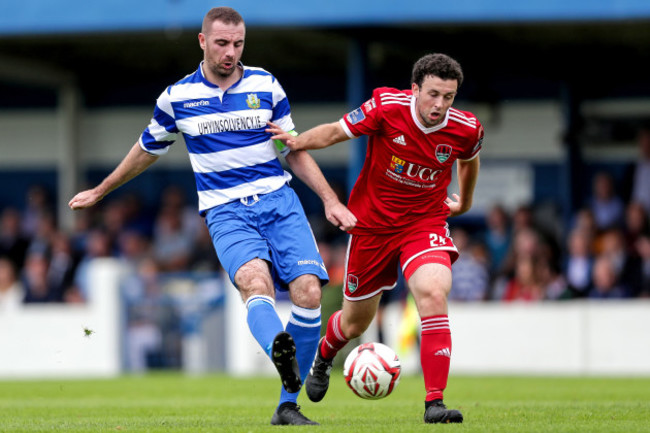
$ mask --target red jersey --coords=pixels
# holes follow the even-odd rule
[[[341,119],[340,123],[350,138],[368,135],[368,145],[363,168],[351,192],[348,207],[359,220],[352,234],[395,232],[417,223],[443,223],[450,211],[446,203],[447,189],[452,177],[452,167],[457,159],[468,160],[474,158],[481,149],[484,129],[473,114],[450,108],[444,119],[438,126],[425,128],[417,118],[414,98],[411,91],[388,88],[376,88],[371,99]]]

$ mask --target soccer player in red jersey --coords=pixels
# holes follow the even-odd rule
[[[319,125],[294,138],[272,123],[268,130],[292,149],[319,149],[363,134],[369,137],[364,165],[350,195],[348,207],[357,218],[357,225],[350,232],[342,308],[329,318],[326,334],[321,340],[318,352],[305,383],[307,394],[312,401],[320,401],[327,391],[333,357],[351,340],[359,336],[368,328],[376,313],[382,292],[393,288],[397,281],[397,265],[401,267],[409,289],[414,298],[421,320],[421,361],[426,391],[424,422],[429,423],[463,422],[461,411],[448,409],[442,402],[450,367],[451,343],[447,299],[452,282],[451,265],[459,255],[449,233],[447,218],[462,214],[470,209],[479,170],[479,154],[483,138],[483,128],[473,114],[451,108],[464,74],[458,62],[444,54],[429,54],[419,59],[413,67],[411,89],[376,88],[370,99],[337,122]],[[455,162],[457,166],[459,194],[446,195]]]

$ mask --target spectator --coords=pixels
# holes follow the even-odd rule
[[[83,302],[88,300],[90,283],[88,274],[90,265],[94,259],[102,257],[112,257],[111,244],[111,239],[105,231],[98,229],[93,229],[88,235],[86,245],[86,250],[75,272],[73,290],[70,291],[70,301]]]
[[[584,231],[585,235],[590,238],[590,250],[596,255],[602,248],[601,244],[602,242],[602,232],[598,227],[593,213],[590,207],[588,206],[582,208],[575,214],[574,219],[569,230],[575,230],[573,229]]]
[[[617,195],[613,177],[609,173],[601,171],[597,173],[593,179],[592,188],[592,196],[590,206],[594,216],[597,228],[603,230],[621,227],[624,215],[624,203],[620,196]]]
[[[590,207],[582,207],[574,216],[573,221],[570,229],[575,229],[584,231],[591,239],[592,242],[595,242],[595,239],[598,233],[598,229],[594,215]],[[593,250],[594,246],[592,243],[591,247]]]
[[[544,299],[549,300],[555,300],[562,299],[565,297],[567,290],[567,282],[565,277],[558,267],[557,268],[551,260],[543,259],[538,262],[535,273],[543,289]]]
[[[500,205],[494,205],[488,212],[486,219],[486,230],[484,234],[484,243],[487,247],[490,259],[490,268],[491,276],[495,276],[504,264],[511,242],[511,233],[509,225],[509,216],[505,209]]]
[[[116,243],[119,237],[126,229],[126,211],[127,211],[125,203],[121,198],[108,201],[105,205],[102,213],[101,214],[101,221],[100,225],[102,230],[106,233],[110,241],[110,250],[113,252],[116,247]]]
[[[49,193],[45,187],[41,185],[33,185],[28,190],[26,196],[26,205],[22,217],[22,229],[24,234],[28,237],[34,237],[37,233],[39,225],[43,217],[53,215],[53,210],[50,201]]]
[[[23,289],[17,275],[17,271],[14,262],[9,258],[5,256],[0,256],[0,315],[5,314],[19,308],[22,303],[24,295]]]
[[[484,245],[477,243],[471,243],[468,233],[463,228],[456,228],[451,231],[453,241],[459,252],[459,257],[452,267],[452,289],[450,293],[449,299],[456,301],[482,301],[487,299],[490,284],[488,259],[488,255]]]
[[[4,209],[0,218],[0,256],[4,256],[11,261],[16,269],[22,269],[27,251],[30,242],[29,238],[24,235],[21,230],[20,213],[17,209],[8,207]]]
[[[620,283],[617,277],[616,266],[609,255],[604,254],[597,257],[593,269],[593,286],[589,293],[589,298],[594,299],[620,299],[626,297],[626,289]]]
[[[597,252],[598,255],[604,255],[609,258],[614,268],[615,273],[618,279],[622,275],[625,268],[628,257],[625,245],[624,235],[622,229],[610,229],[603,232],[601,236],[600,248]]]
[[[50,259],[48,270],[48,280],[56,292],[61,293],[63,301],[70,302],[75,301],[75,297],[69,297],[74,285],[74,276],[77,265],[77,261],[73,253],[70,238],[62,232],[57,231],[52,238],[52,243]]]
[[[539,231],[532,224],[527,216],[529,212],[527,210],[519,213],[525,217],[519,219],[520,223],[517,231],[513,232],[513,240],[502,270],[493,283],[491,298],[500,300],[507,297],[508,286],[518,285],[524,282],[518,280],[527,280],[525,284],[530,284],[532,280],[528,281],[529,279],[527,275],[517,276],[517,273],[527,273],[525,259],[534,267],[531,271],[534,275],[539,264],[546,266],[552,266],[550,260],[552,256],[552,251],[545,242],[545,240]],[[509,288],[517,292],[520,290],[513,287]],[[539,280],[535,282],[541,284]],[[537,274],[534,277],[538,278]]]
[[[93,213],[96,209],[86,209],[76,212],[74,216],[74,226],[71,234],[69,234],[74,255],[78,258],[84,255],[87,247],[87,239],[88,235],[92,229],[93,223]]]
[[[568,298],[578,298],[587,296],[591,287],[592,281],[593,258],[592,241],[592,234],[583,228],[575,227],[568,236],[567,245],[567,253],[565,271],[568,287],[568,291],[561,297]]]
[[[533,209],[531,205],[519,205],[515,210],[512,216],[512,232],[515,233],[525,229],[536,229]]]
[[[638,253],[636,247],[636,243],[640,237],[650,234],[650,223],[648,217],[648,215],[642,205],[638,202],[631,202],[626,206],[624,233],[626,251],[629,257],[638,257]]]
[[[519,258],[524,257],[528,257],[532,258],[538,254],[540,250],[540,245],[541,239],[538,232],[533,227],[525,227],[513,232],[513,237],[511,245],[501,270],[501,275],[506,275],[510,277],[514,275],[516,264]]]
[[[22,282],[25,292],[24,303],[31,303],[61,302],[63,299],[63,295],[58,287],[53,286],[48,278],[49,264],[49,260],[47,256],[40,252],[33,252],[28,254],[23,271]]]
[[[174,209],[180,215],[182,230],[185,235],[191,239],[196,239],[199,235],[199,231],[205,226],[195,206],[192,206],[187,203],[186,195],[182,188],[173,184],[168,186],[164,189],[160,199],[160,209]],[[160,230],[156,226],[155,231]]]
[[[136,270],[141,262],[151,257],[152,251],[151,241],[141,232],[136,229],[128,229],[119,235],[117,242],[117,254],[125,266]]]
[[[167,205],[161,209],[156,219],[153,243],[153,254],[160,266],[162,271],[175,272],[187,270],[191,259],[194,239],[185,230],[183,226],[183,217],[182,208]]]
[[[33,223],[35,227],[31,236],[27,254],[39,254],[47,257],[51,252],[53,239],[57,232],[57,225],[53,212],[45,211],[38,214]]]
[[[531,256],[522,256],[517,259],[515,266],[515,272],[513,277],[507,282],[503,298],[504,301],[539,301],[544,299],[546,295],[543,286],[540,282],[536,272],[536,264],[535,259]]]

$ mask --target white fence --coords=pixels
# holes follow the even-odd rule
[[[452,303],[449,312],[453,343],[452,374],[619,375],[650,375],[650,300],[637,299],[626,301],[577,301],[533,303]],[[245,326],[245,310],[232,287],[228,294],[226,323],[229,329],[227,350],[228,370],[237,375],[268,373],[273,374],[274,370]],[[397,349],[403,311],[400,304],[388,305],[384,321],[384,332],[386,343]],[[419,372],[419,353],[417,347],[409,352],[400,353],[405,373]],[[376,325],[374,322],[361,340],[366,341],[376,340]],[[279,303],[278,308],[285,321],[288,317],[290,307]]]
[[[118,285],[121,277],[121,269],[115,261],[105,259],[94,261],[90,270],[93,283],[88,305],[42,304],[28,304],[19,309],[0,314],[0,378],[101,377],[111,377],[121,373],[121,309]]]
[[[519,303],[479,303],[450,305],[450,319],[453,341],[452,374],[617,375],[650,375],[650,300]],[[103,259],[94,265],[92,279],[95,283],[89,305],[31,305],[0,316],[0,378],[55,377],[109,377],[121,374],[123,354],[119,285],[121,270],[115,262]],[[245,318],[246,311],[235,289],[229,285],[226,289],[224,320],[212,324],[224,329],[210,329],[192,337],[198,347],[213,345],[219,339],[217,351],[225,351],[225,371],[232,375],[274,374],[273,367],[248,331]],[[403,309],[397,304],[392,304],[385,315],[386,343],[397,348]],[[205,372],[210,363],[201,358],[205,350],[198,350],[183,358],[192,364],[183,367],[190,372]],[[410,353],[402,353],[402,362],[406,373],[419,371],[419,356],[415,347]],[[278,302],[278,308],[282,318],[287,321],[290,309],[288,303]],[[374,324],[363,337],[366,342],[377,338]],[[95,332],[85,336],[84,327]]]

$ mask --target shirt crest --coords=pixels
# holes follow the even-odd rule
[[[450,145],[446,144],[438,144],[435,151],[436,156],[437,160],[441,163],[444,163],[451,156],[452,152],[452,148]]]
[[[255,93],[251,93],[247,94],[247,99],[246,101],[249,108],[254,109],[259,109],[261,105],[260,100]]]

